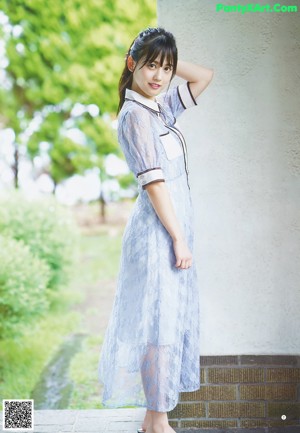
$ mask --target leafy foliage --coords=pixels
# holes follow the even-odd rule
[[[7,70],[10,76],[18,81],[17,86],[25,101],[37,108],[41,108],[46,104],[55,105],[66,99],[85,104],[99,104],[102,112],[111,112],[116,110],[116,91],[125,53],[132,39],[143,27],[153,23],[155,2],[149,0],[141,2],[118,0],[111,1],[103,0],[88,0],[84,2],[76,0],[64,0],[60,2],[49,0],[46,5],[42,0],[8,0],[0,2],[0,7],[7,14],[13,26],[20,26],[10,37],[7,44],[7,54],[10,62]]]
[[[22,241],[17,241],[8,237],[0,236],[0,339],[21,334],[24,327],[30,325],[34,318],[42,314],[47,310],[49,303],[47,296],[47,286],[50,276],[50,271],[48,266],[45,261],[35,257],[28,246]]]
[[[6,70],[10,88],[0,90],[0,103],[1,121],[4,126],[13,128],[16,135],[16,144],[21,142],[21,133],[25,131],[38,113],[42,120],[37,130],[28,140],[28,151],[31,158],[42,154],[40,142],[48,142],[50,164],[46,171],[52,176],[55,184],[75,173],[82,173],[93,165],[103,170],[103,157],[110,152],[117,153],[118,147],[116,138],[107,122],[103,122],[102,115],[108,112],[113,119],[118,103],[117,86],[124,63],[124,57],[132,40],[140,30],[155,23],[155,14],[156,2],[149,0],[138,2],[131,0],[88,0],[84,1],[74,0],[50,0],[46,3],[40,0],[0,0],[0,7],[9,19],[11,27],[9,32],[4,32],[6,43],[6,55],[9,61]],[[86,113],[75,117],[71,112],[78,102],[84,107],[97,106],[101,113],[96,117]],[[81,129],[87,136],[84,144],[77,139],[66,138],[69,127]]]
[[[21,193],[17,191],[7,197],[2,197],[0,201],[0,232],[5,236],[25,243],[33,256],[45,262],[49,268],[49,278],[48,287],[53,291],[58,291],[63,285],[67,283],[69,275],[68,271],[72,263],[76,253],[77,234],[78,234],[75,224],[62,208],[55,202],[54,198],[35,201],[31,201],[24,198]],[[15,274],[19,272],[17,265],[14,270]]]

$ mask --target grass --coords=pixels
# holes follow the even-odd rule
[[[73,382],[73,388],[72,397],[68,409],[101,409],[103,407],[100,401],[100,386],[97,375],[97,367],[99,356],[99,349],[102,342],[102,336],[95,337],[91,336],[82,341],[82,351],[76,354],[71,363],[69,373],[70,377]]]
[[[76,284],[82,286],[88,284],[95,285],[102,280],[116,278],[118,271],[122,237],[122,229],[115,232],[113,236],[106,233],[99,234],[91,234],[82,237],[81,242],[81,273],[76,280]],[[100,394],[101,388],[98,380],[97,371],[100,349],[103,339],[103,335],[95,336],[91,335],[82,342],[81,351],[74,356],[70,365],[69,374],[73,384],[73,390],[71,399],[68,409],[101,409],[103,407],[100,401]]]
[[[109,210],[113,215],[114,220],[113,224],[97,224],[93,221],[86,230],[82,231],[79,243],[79,253],[75,263],[70,284],[60,294],[53,305],[53,308],[22,336],[17,339],[8,339],[0,341],[1,362],[0,367],[0,393],[2,397],[0,402],[2,406],[2,399],[23,399],[30,398],[30,393],[39,379],[41,372],[56,352],[66,336],[72,333],[81,331],[80,326],[82,315],[82,311],[72,311],[72,305],[81,303],[87,297],[82,287],[87,287],[108,279],[116,278],[119,267],[119,262],[124,221],[132,205],[128,203],[115,210]],[[82,343],[82,350],[75,355],[70,366],[70,376],[73,381],[73,392],[70,407],[76,409],[101,408],[100,397],[100,386],[97,376],[97,366],[103,335],[87,337]],[[96,210],[95,206],[84,210],[88,218]]]
[[[77,326],[80,314],[73,312],[68,313],[53,311],[37,322],[35,327],[27,331],[23,336],[18,339],[8,339],[0,341],[1,363],[1,375],[3,379],[0,383],[0,394],[3,399],[25,399],[30,398],[30,394],[39,378],[44,367],[54,354],[62,342],[64,337],[74,331]]]
[[[107,233],[98,234],[82,235],[80,242],[80,246],[81,254],[79,267],[77,269],[77,276],[74,280],[76,284],[95,284],[100,281],[106,279],[115,278],[118,270],[118,264],[121,247],[121,237],[120,233],[117,233],[112,236]]]

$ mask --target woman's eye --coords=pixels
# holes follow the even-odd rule
[[[155,69],[157,67],[155,63],[149,63],[148,66],[150,69]],[[169,72],[173,69],[171,68],[173,67],[167,66],[165,68],[164,66],[164,71]]]

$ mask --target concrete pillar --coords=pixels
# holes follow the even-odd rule
[[[295,13],[225,13],[216,11],[217,2],[209,0],[158,0],[158,24],[173,32],[176,38],[181,59],[194,62],[214,69],[214,79],[198,100],[198,106],[187,111],[178,119],[188,142],[191,189],[195,208],[196,226],[196,256],[199,272],[201,311],[201,355],[261,355],[300,354],[300,223],[299,202],[300,146],[299,142],[300,96],[300,10]],[[174,84],[182,81],[177,78]]]

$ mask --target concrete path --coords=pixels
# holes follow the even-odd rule
[[[40,433],[63,433],[67,432],[80,433],[88,433],[92,432],[99,433],[135,433],[141,425],[145,412],[145,408],[121,409],[83,410],[34,410],[34,430],[2,430],[3,418],[2,410],[0,416],[1,424],[0,422],[1,433],[18,431]],[[298,425],[297,427],[275,428],[263,428],[243,429],[239,428],[227,429],[203,429],[193,428],[185,429],[175,428],[176,433],[299,433],[300,429]]]
[[[119,409],[115,410],[111,409],[95,410],[34,410],[34,433],[63,433],[68,432],[87,433],[91,432],[104,433],[135,433],[138,427],[140,427],[146,410],[142,408],[140,409]],[[2,430],[2,418],[3,414],[1,412],[1,433],[8,432],[8,430]],[[22,431],[20,430],[14,430],[10,429],[9,431]]]
[[[65,432],[75,432],[86,433],[91,432],[104,433],[119,433],[136,432],[136,429],[141,426],[145,411],[144,409],[121,409],[115,410],[106,409],[102,410],[63,410],[55,411],[51,410],[37,411],[35,418],[36,433]]]

